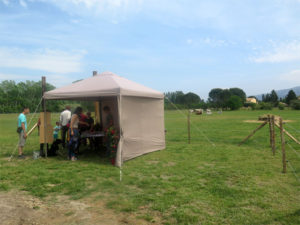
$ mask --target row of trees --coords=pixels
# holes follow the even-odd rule
[[[191,92],[185,94],[181,91],[171,92],[165,93],[166,98],[165,103],[165,108],[173,108],[173,104],[180,108],[224,108],[235,110],[243,106],[243,105],[246,100],[246,95],[243,90],[239,88],[234,88],[226,89],[214,88],[209,93],[209,98],[206,102],[196,94]]]
[[[267,103],[271,105],[271,107],[276,107],[278,106],[281,110],[286,105],[290,106],[291,108],[298,109],[298,106],[300,103],[295,92],[292,90],[289,91],[287,95],[283,98],[278,98],[276,91],[272,90],[271,93],[265,94],[267,95],[262,95],[262,102]]]
[[[165,106],[168,110],[174,108],[173,103],[179,108],[214,108],[235,110],[240,108],[244,106],[248,107],[249,106],[253,109],[260,109],[269,110],[274,107],[278,107],[283,110],[287,105],[294,109],[300,109],[300,100],[298,100],[296,93],[292,90],[290,90],[285,98],[279,98],[275,90],[273,90],[269,93],[262,96],[262,101],[259,101],[259,104],[250,103],[246,103],[246,93],[242,89],[238,88],[220,89],[222,88],[213,88],[209,93],[209,97],[207,101],[202,100],[197,94],[190,92],[186,94],[181,91],[172,92],[164,93],[168,100],[165,100]],[[248,96],[254,98],[256,96]]]
[[[42,88],[41,81],[37,82],[29,81],[17,83],[13,81],[6,81],[8,80],[0,82],[0,113],[16,113],[21,111],[24,106],[28,106],[31,110],[35,110],[41,99],[42,92]],[[61,101],[49,101],[47,104],[47,109],[51,111],[57,111],[61,110],[63,102]],[[47,83],[46,88],[47,91],[51,90],[55,88],[53,85]],[[41,108],[37,109],[41,111]]]
[[[291,90],[284,99],[279,99],[277,93],[273,90],[269,93],[262,96],[262,101],[257,105],[246,105],[246,94],[242,89],[238,88],[220,89],[222,88],[214,88],[209,93],[209,97],[207,101],[205,101],[196,94],[192,92],[184,93],[182,91],[170,92],[165,93],[166,98],[165,103],[165,109],[174,109],[174,104],[179,108],[218,108],[235,110],[241,108],[243,105],[258,109],[270,109],[275,106],[280,108],[283,107],[283,103],[287,104],[293,108],[300,109],[300,101],[298,100],[295,92]],[[13,113],[20,112],[24,106],[28,106],[31,110],[35,110],[41,99],[42,88],[41,81],[37,82],[29,81],[17,83],[13,81],[7,81],[7,80],[0,83],[0,113]],[[47,101],[47,109],[54,112],[61,111],[66,104],[80,104],[87,110],[92,110],[94,105],[90,102],[78,102],[56,101]],[[47,82],[46,91],[53,90],[55,87]]]

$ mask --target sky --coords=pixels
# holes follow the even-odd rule
[[[238,87],[243,89],[248,96],[269,92],[273,89],[284,89],[300,85],[300,0],[103,0],[0,0],[0,81],[7,80],[23,81],[30,80],[38,81],[45,75],[48,82],[59,88],[74,81],[92,76],[92,71],[111,71],[121,76],[162,92],[174,91],[193,92],[206,99],[211,88],[225,88]]]

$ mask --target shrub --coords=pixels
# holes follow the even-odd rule
[[[248,108],[249,107],[253,110],[255,110],[257,105],[258,104],[252,103],[246,103],[245,102],[244,107]]]
[[[272,110],[273,106],[271,103],[261,102],[257,105],[256,104],[256,109],[265,110]]]
[[[230,108],[232,110],[236,110],[242,107],[243,103],[242,104],[242,99],[238,96],[233,95],[233,96],[230,97],[226,104],[226,106]]]
[[[278,106],[279,110],[284,110],[285,109],[285,105],[283,103],[279,103]]]
[[[300,100],[292,100],[290,104],[291,108],[296,110],[300,110]]]

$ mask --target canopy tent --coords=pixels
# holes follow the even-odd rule
[[[100,104],[103,106],[108,104],[114,113],[116,126],[120,131],[120,138],[116,160],[116,165],[121,166],[123,162],[144,154],[155,151],[165,149],[164,116],[164,97],[163,93],[154,90],[126,79],[110,72],[103,73],[51,91],[45,92],[44,99],[49,100],[53,99],[68,100],[76,100],[99,101],[106,104]]]

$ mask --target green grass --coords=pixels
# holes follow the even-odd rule
[[[126,162],[122,168],[123,180],[119,181],[119,169],[110,165],[108,161],[89,151],[76,162],[71,162],[62,157],[34,160],[30,158],[22,161],[15,158],[9,163],[8,159],[17,142],[16,123],[16,114],[0,115],[0,190],[4,191],[15,190],[23,190],[42,198],[47,196],[68,195],[73,199],[78,199],[92,196],[95,201],[102,200],[106,202],[106,206],[118,212],[129,213],[135,213],[136,217],[145,221],[169,224],[300,224],[300,183],[288,165],[287,174],[282,174],[279,134],[277,129],[277,152],[274,157],[269,146],[268,130],[267,126],[261,130],[252,138],[239,148],[237,144],[259,124],[242,122],[246,120],[256,120],[260,114],[269,113],[265,111],[243,111],[216,113],[210,116],[205,115],[201,116],[192,115],[192,139],[191,144],[187,144],[187,130],[186,119],[178,111],[167,111],[165,116],[167,148]],[[279,111],[273,110],[270,112],[296,122],[287,124],[285,128],[300,140],[300,122],[299,111]],[[296,175],[300,178],[300,157],[287,145],[287,158],[296,171]],[[32,151],[39,149],[38,137],[35,132],[28,140],[25,151],[26,155],[32,155]],[[300,147],[286,138],[300,155]],[[53,115],[53,123],[59,115]],[[208,138],[215,146],[209,143]]]

